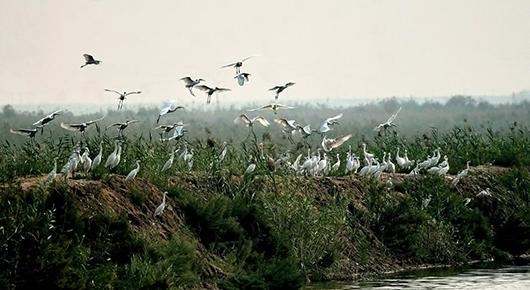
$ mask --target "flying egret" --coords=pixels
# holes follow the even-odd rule
[[[235,124],[240,123],[244,124],[250,128],[252,128],[255,123],[257,122],[266,127],[267,127],[271,124],[262,116],[257,116],[251,119],[246,114],[242,114],[238,116],[234,121]]]
[[[141,121],[135,120],[127,120],[124,122],[120,122],[112,124],[106,127],[106,129],[110,128],[111,127],[117,127],[118,132],[120,137],[124,136],[123,135],[123,130],[124,130],[131,124],[136,123]]]
[[[242,86],[244,85],[244,83],[249,81],[249,76],[252,74],[248,73],[239,73],[233,78],[236,79],[237,79],[239,85]]]
[[[215,93],[217,94],[222,92],[231,91],[231,89],[226,88],[222,88],[218,87],[212,88],[208,86],[204,85],[197,85],[196,88],[205,92],[206,92],[207,96],[207,104],[210,104],[212,95]]]
[[[272,110],[274,114],[277,114],[277,111],[281,109],[293,109],[294,107],[287,106],[287,105],[280,104],[274,103],[276,104],[271,104],[262,106],[262,107],[249,110],[249,111],[266,110]]]
[[[398,126],[394,124],[394,122],[398,115],[401,110],[401,107],[400,107],[395,114],[391,115],[387,120],[386,122],[380,124],[374,128],[374,131],[380,131],[381,129],[385,130],[391,127],[395,127]]]
[[[201,81],[205,81],[205,80],[200,78],[198,79],[193,80],[191,77],[184,77],[179,80],[181,80],[185,83],[185,87],[189,90],[190,94],[195,97],[195,95],[192,90],[194,86],[198,85]]]
[[[310,126],[310,124],[307,125],[303,127],[301,125],[297,125],[297,128],[302,135],[303,138],[306,139],[310,136],[311,136],[312,132],[315,132],[315,130],[312,130]]]
[[[328,152],[340,146],[352,137],[352,134],[350,133],[346,135],[339,138],[332,139],[334,138],[329,139],[325,137],[323,139],[321,143],[321,145],[324,150],[324,151]]]
[[[274,91],[275,93],[275,99],[277,100],[279,96],[280,93],[289,87],[294,85],[296,83],[292,82],[289,82],[284,85],[275,86],[275,87],[269,89],[269,91]]]
[[[140,161],[138,160],[136,160],[136,168],[135,168],[129,172],[125,179],[125,182],[127,182],[135,178],[138,173],[140,169]]]
[[[42,128],[50,122],[55,119],[55,117],[61,114],[63,110],[62,109],[54,112],[33,123],[33,126],[42,126],[41,129],[41,134],[42,132]]]
[[[125,91],[122,93],[115,90],[109,89],[105,89],[105,91],[110,92],[112,92],[118,94],[119,96],[118,98],[119,102],[117,110],[119,110],[123,108],[123,103],[127,96],[134,94],[140,94],[143,92],[139,91],[125,92]]]
[[[174,133],[171,137],[163,139],[165,138],[162,138],[161,140],[162,142],[174,140],[178,140],[182,137],[183,137],[185,132],[187,132],[187,130],[185,129],[183,124],[175,127]]]
[[[243,65],[244,62],[258,55],[254,55],[245,58],[240,61],[239,61],[225,65],[224,65],[220,68],[223,68],[234,67],[236,71],[236,74],[240,74],[240,69]]]
[[[278,118],[280,119],[274,119],[275,122],[283,127],[283,133],[287,135],[287,137],[291,143],[295,143],[294,142],[292,139],[292,134],[293,136],[296,132],[298,128],[295,120],[289,120],[282,118]]]
[[[343,113],[341,113],[337,115],[326,119],[322,122],[318,130],[318,132],[322,135],[327,132],[331,131],[332,129],[330,126],[337,124],[339,124],[339,122],[337,120],[343,117]]]
[[[161,204],[157,207],[155,211],[154,216],[160,216],[163,212],[165,208],[166,202],[166,196],[168,192],[164,192],[163,195],[163,199]]]
[[[176,102],[177,101],[173,100],[165,103],[163,107],[160,109],[158,117],[156,123],[158,124],[161,117],[167,114],[172,113],[179,109],[184,109],[184,107],[182,106],[178,106],[175,104]]]
[[[95,158],[94,158],[92,162],[91,169],[93,170],[99,166],[101,164],[103,152],[103,142],[100,142],[99,147],[99,152]]]
[[[94,65],[98,65],[103,62],[99,60],[95,60],[93,56],[88,54],[83,54],[83,56],[85,59],[85,64],[84,64],[80,67],[82,68],[86,66],[91,64]]]
[[[63,128],[70,131],[75,131],[79,132],[84,133],[87,128],[91,125],[95,123],[104,119],[104,117],[102,117],[98,119],[85,122],[76,124],[69,124],[61,122],[60,125]]]
[[[35,136],[38,131],[38,129],[27,129],[22,128],[18,129],[10,129],[10,132],[14,134],[25,136],[29,137],[31,140],[34,140]]]

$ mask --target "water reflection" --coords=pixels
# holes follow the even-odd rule
[[[309,285],[306,289],[508,289],[512,290],[521,289],[530,289],[530,265],[524,266],[507,266],[499,268],[490,268],[470,269],[458,271],[451,270],[426,271],[405,273],[374,281],[362,282],[342,282],[326,283]]]

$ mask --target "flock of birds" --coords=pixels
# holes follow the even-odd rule
[[[275,158],[264,153],[262,142],[259,144],[260,156],[252,156],[244,174],[250,174],[255,171],[259,160],[265,160],[269,168],[273,170],[283,166],[296,174],[306,176],[321,176],[343,174],[352,174],[379,179],[385,171],[389,174],[386,184],[391,188],[393,175],[397,172],[407,172],[406,176],[416,176],[423,173],[445,176],[449,170],[448,156],[444,156],[442,161],[440,148],[435,149],[433,153],[424,160],[410,160],[406,148],[401,156],[399,147],[394,156],[392,152],[384,152],[382,158],[378,159],[374,154],[367,151],[366,144],[362,143],[362,156],[358,156],[353,152],[350,144],[343,162],[339,153],[332,155],[332,151],[345,143],[352,137],[352,133],[334,138],[328,137],[334,126],[339,125],[339,120],[343,117],[343,113],[324,119],[316,130],[309,125],[298,124],[295,120],[277,118],[273,121],[281,126],[289,141],[294,144],[292,137],[298,132],[304,141],[315,133],[322,137],[319,149],[311,153],[310,147],[303,161],[304,154],[300,154],[292,161],[289,151]],[[99,144],[98,154],[92,159],[89,148],[76,145],[68,160],[57,174],[57,158],[55,158],[53,170],[48,174],[48,182],[52,182],[58,175],[66,177],[79,171],[88,173],[102,165],[109,170],[115,169],[121,161],[123,132],[129,125],[139,122],[138,120],[125,120],[127,121],[111,124],[105,128],[116,127],[120,134],[114,143],[114,149],[103,162],[103,143]],[[212,95],[229,91],[231,89],[201,84],[205,79],[185,77],[180,79],[191,95],[195,97],[194,88],[205,92],[207,98],[206,103],[210,104]],[[58,110],[33,123],[34,128],[10,129],[12,133],[27,136],[33,141],[38,131],[42,132],[45,127],[64,111]],[[179,158],[185,162],[190,171],[193,166],[193,150],[185,145],[180,148],[173,146],[168,159],[161,168],[161,172],[168,170],[173,166],[176,154],[180,152]],[[159,125],[154,128],[161,131],[161,141],[179,140],[186,131],[184,122]],[[250,135],[257,124],[267,127],[271,124],[265,117],[260,115],[251,117],[244,113],[235,118],[234,123],[248,126]],[[244,63],[254,56],[225,65],[220,68],[235,68],[235,78],[241,87],[249,80],[250,73],[241,72]],[[59,123],[62,128],[84,134],[89,127],[104,119],[103,118],[77,123]],[[158,125],[162,117],[183,108],[174,100],[165,103],[159,112],[156,122]],[[123,109],[123,104],[128,96],[142,93],[141,91],[121,92],[109,88],[104,91],[118,95],[118,110]],[[385,121],[373,129],[377,131],[386,130],[396,126],[395,121],[402,108],[400,108]],[[248,111],[271,110],[275,115],[281,110],[294,108],[274,102]],[[289,82],[269,89],[275,93],[275,101],[279,98],[280,94],[296,83]],[[125,178],[125,183],[133,180],[139,173],[141,166],[140,160],[136,160],[134,167]],[[469,161],[466,167],[453,178],[451,185],[455,186],[469,173]],[[216,159],[218,164],[222,163],[228,153],[228,145],[225,141]],[[98,65],[103,62],[84,53],[85,62],[80,68],[90,65]],[[166,202],[166,192],[160,205],[155,211],[155,215],[163,214]],[[481,192],[478,196],[488,195],[490,191]]]

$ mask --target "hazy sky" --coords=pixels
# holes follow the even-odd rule
[[[462,93],[471,94],[505,94],[530,88],[530,1],[442,0],[393,1],[369,0],[317,1],[253,0],[235,1],[147,1],[0,0],[0,104],[71,103],[113,103],[116,97],[104,92],[104,88],[123,90],[142,90],[145,94],[129,97],[127,103],[152,102],[175,99],[185,102],[194,100],[183,87],[178,78],[189,75],[206,79],[208,84],[233,88],[233,92],[219,97],[231,102],[241,100],[270,101],[274,95],[266,89],[292,80],[297,84],[285,91],[284,97],[291,100],[324,99],[328,98],[361,99],[394,96],[442,96]],[[236,85],[233,69],[218,69],[222,65],[255,54],[262,55],[245,63],[243,70],[252,74],[250,82],[243,87]],[[80,68],[83,53],[92,54],[103,61],[103,65]],[[198,94],[196,101],[204,102],[204,95]]]

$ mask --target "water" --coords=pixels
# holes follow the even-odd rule
[[[308,286],[306,289],[508,289],[512,290],[521,289],[530,289],[530,265],[524,266],[505,266],[498,268],[484,268],[460,270],[440,270],[418,271],[393,275],[379,280],[360,282],[345,282],[317,283]]]

